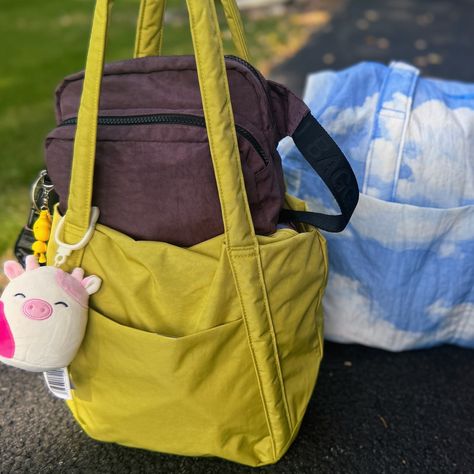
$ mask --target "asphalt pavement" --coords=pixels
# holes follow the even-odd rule
[[[301,94],[307,74],[325,69],[341,69],[362,61],[374,61],[388,64],[393,60],[404,61],[416,65],[421,71],[423,75],[461,81],[474,82],[474,0],[326,0],[333,10],[337,11],[332,21],[324,28],[315,34],[300,51],[272,71],[272,76],[289,86],[293,90]]]
[[[474,397],[474,355],[472,351],[447,346],[434,349],[396,354],[353,345],[326,344],[326,351],[317,386],[297,440],[279,464],[259,469],[263,473],[303,474],[308,473],[363,473],[472,474],[474,465],[474,430],[473,425]],[[0,473],[184,473],[205,474],[250,473],[252,469],[218,459],[177,457],[97,442],[88,438],[75,423],[64,404],[47,393],[41,376],[0,365]]]

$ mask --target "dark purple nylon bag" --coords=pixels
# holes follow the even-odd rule
[[[184,247],[191,246],[221,234],[224,230],[203,112],[195,61],[193,56],[147,57],[110,64],[105,67],[101,93],[94,184],[93,204],[101,209],[99,222],[138,240],[161,241]],[[226,57],[226,65],[244,178],[256,234],[267,235],[275,232],[284,203],[285,189],[281,160],[276,148],[282,138],[292,135],[309,110],[305,104],[282,85],[266,80],[249,64],[237,57]],[[84,75],[80,72],[65,79],[56,92],[56,107],[57,127],[47,137],[45,154],[48,173],[60,198],[60,213],[66,213],[77,115]]]

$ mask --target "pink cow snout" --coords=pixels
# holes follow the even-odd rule
[[[44,320],[50,318],[53,312],[53,307],[47,302],[43,300],[39,299],[29,299],[24,302],[22,309],[25,316],[30,319],[37,320]]]

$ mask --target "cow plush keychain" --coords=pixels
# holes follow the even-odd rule
[[[43,372],[68,366],[75,356],[83,339],[87,323],[89,296],[97,292],[101,284],[101,279],[96,276],[84,277],[84,271],[78,267],[70,274],[52,266],[40,266],[35,256],[28,256],[26,260],[26,271],[16,261],[7,261],[4,266],[4,272],[10,281],[0,299],[0,360],[8,365],[34,372]]]
[[[0,361],[8,365],[33,372],[45,372],[46,381],[51,390],[60,372],[66,374],[68,365],[72,362],[84,338],[87,323],[89,297],[100,289],[102,280],[95,275],[84,277],[84,270],[76,267],[70,274],[59,268],[67,259],[72,251],[83,248],[91,238],[100,212],[95,206],[92,210],[90,226],[82,240],[74,245],[66,244],[60,239],[64,218],[60,220],[56,229],[55,238],[58,248],[55,260],[55,266],[40,266],[36,256],[31,255],[26,258],[26,271],[17,261],[7,261],[4,266],[4,273],[10,281],[0,298]]]

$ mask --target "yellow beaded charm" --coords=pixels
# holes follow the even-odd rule
[[[35,256],[37,256],[40,264],[46,263],[46,257],[47,243],[49,240],[51,232],[52,221],[51,216],[48,210],[41,210],[38,218],[33,227],[34,236],[36,240],[32,246],[33,251]]]

